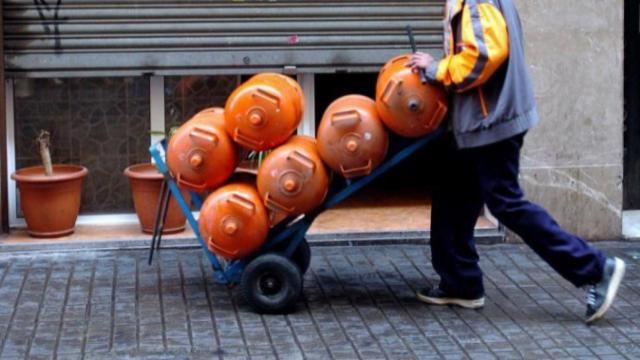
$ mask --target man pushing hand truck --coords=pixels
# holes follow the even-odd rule
[[[543,208],[526,200],[518,182],[520,153],[526,133],[539,121],[532,85],[525,62],[523,38],[520,19],[513,0],[447,0],[444,27],[444,58],[437,60],[425,53],[416,52],[407,66],[424,73],[427,82],[442,84],[450,93],[449,128],[443,139],[445,151],[438,154],[439,168],[432,173],[436,176],[431,215],[431,237],[432,263],[441,280],[437,287],[419,291],[417,297],[428,304],[461,306],[467,308],[478,308],[484,305],[483,277],[473,235],[476,222],[484,204],[501,223],[518,235],[557,272],[577,287],[589,286],[586,304],[586,322],[591,323],[602,317],[613,302],[625,272],[625,263],[619,258],[608,257],[579,237],[565,231]]]

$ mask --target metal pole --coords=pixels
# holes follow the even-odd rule
[[[160,194],[158,200],[156,211],[153,234],[149,253],[148,264],[151,265],[155,248],[156,248],[156,239],[158,238],[158,234],[162,232],[164,223],[161,219],[162,217],[162,206],[165,195],[168,191],[168,185],[166,180],[163,180],[161,187]]]
[[[162,238],[162,234],[165,226],[168,210],[170,200],[171,196],[171,192],[167,190],[162,198],[161,211],[161,230],[158,235],[157,245],[157,249],[160,249],[161,242]],[[168,183],[167,185],[166,180],[162,181],[167,187],[168,189]]]
[[[8,157],[7,152],[7,130],[5,86],[5,74],[4,51],[4,36],[3,13],[2,6],[0,6],[0,225],[3,233],[9,233],[9,216],[8,197],[7,162]]]

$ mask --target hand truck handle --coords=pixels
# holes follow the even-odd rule
[[[414,53],[418,52],[417,47],[413,33],[411,25],[407,25],[406,30],[409,40],[413,54]],[[426,84],[427,82],[426,69],[420,69],[419,73],[422,84]]]

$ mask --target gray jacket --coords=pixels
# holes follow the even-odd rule
[[[445,56],[442,60],[434,62],[427,68],[427,77],[429,81],[443,84],[450,91],[449,120],[459,148],[470,148],[483,146],[503,140],[528,130],[538,122],[538,118],[532,84],[525,61],[522,30],[519,16],[512,0],[448,0],[445,24]]]

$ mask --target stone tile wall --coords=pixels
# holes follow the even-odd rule
[[[541,122],[527,137],[522,159],[522,181],[529,197],[545,206],[565,228],[590,240],[615,239],[621,237],[622,227],[623,132],[623,0],[600,1],[592,0],[517,0],[524,29],[526,52],[535,87]]]

